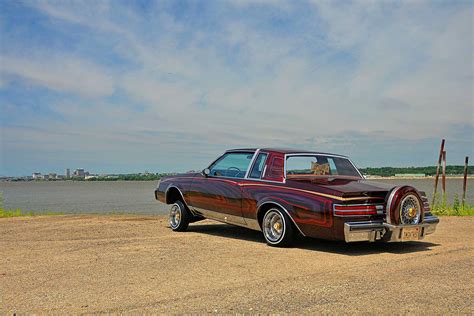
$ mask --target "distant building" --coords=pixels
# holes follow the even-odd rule
[[[49,179],[57,179],[57,174],[55,173],[49,173],[48,178]]]
[[[426,175],[422,173],[418,174],[395,174],[395,177],[405,177],[410,178],[414,177],[416,178],[421,177],[425,177]]]
[[[70,178],[70,170],[68,167],[65,172],[65,174],[66,178]]]
[[[75,170],[73,175],[76,177],[79,177],[84,178],[85,176],[85,172],[83,168],[79,168]]]
[[[43,177],[41,173],[36,172],[32,174],[32,178],[35,179],[43,179]]]

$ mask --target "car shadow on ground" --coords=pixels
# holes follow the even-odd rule
[[[366,242],[346,243],[342,241],[331,241],[298,236],[294,242],[291,248],[295,248],[346,255],[353,256],[367,255],[381,253],[388,253],[401,254],[408,253],[430,251],[433,247],[440,246],[437,244],[423,241],[398,243],[373,242],[375,243]],[[265,244],[265,242],[261,232],[225,224],[198,224],[189,225],[188,231],[222,237],[236,239]]]

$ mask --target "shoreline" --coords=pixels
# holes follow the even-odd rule
[[[54,182],[58,183],[71,182],[77,183],[82,182],[144,182],[154,182],[159,181],[162,179],[145,180],[147,179],[133,180],[6,180],[2,179],[4,180],[0,180],[0,183],[23,182],[42,183]],[[365,179],[370,180],[434,180],[435,176],[414,177],[412,176],[386,176],[388,177],[373,175],[364,175]],[[447,175],[446,179],[454,180],[458,179],[463,181],[463,175]],[[470,180],[474,179],[474,175],[468,175],[466,178]],[[439,180],[443,177],[440,175]]]

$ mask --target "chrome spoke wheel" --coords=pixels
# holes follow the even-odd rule
[[[175,204],[172,205],[169,214],[169,223],[171,227],[173,229],[178,227],[181,221],[182,215],[182,211],[179,205],[175,203]]]
[[[285,222],[282,215],[279,211],[275,209],[270,209],[265,215],[263,222],[263,232],[267,240],[271,243],[278,243],[283,236],[285,232]]]
[[[404,197],[400,204],[400,219],[402,224],[415,224],[419,223],[421,216],[421,208],[420,203],[417,197],[411,194]]]

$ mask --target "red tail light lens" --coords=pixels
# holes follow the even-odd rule
[[[347,216],[368,215],[377,215],[378,213],[378,209],[377,205],[335,205],[334,208],[334,215],[339,216]],[[382,211],[382,209],[379,210]]]

